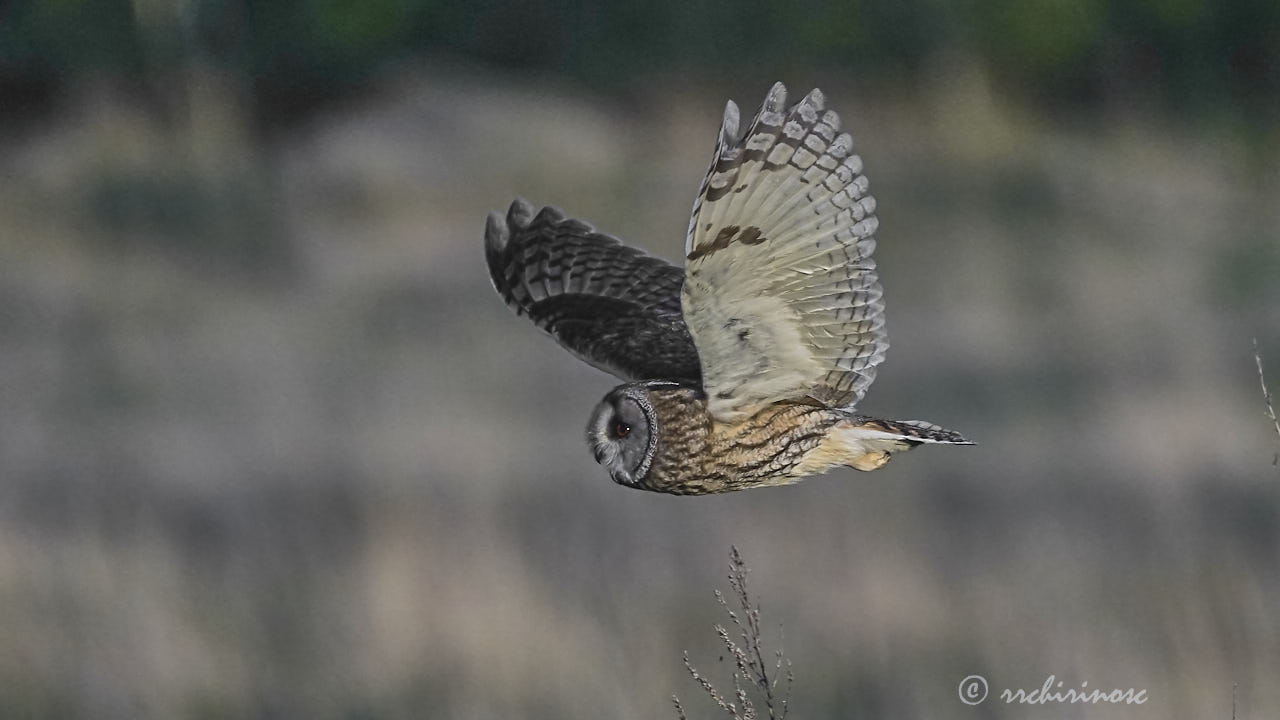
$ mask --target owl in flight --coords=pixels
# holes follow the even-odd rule
[[[882,420],[860,415],[854,409],[873,380],[887,349],[882,292],[872,257],[878,220],[861,159],[817,88],[788,108],[784,84],[776,83],[753,120],[743,129],[736,104],[728,102],[711,165],[695,200],[686,240],[683,270],[547,206],[538,211],[518,198],[504,216],[491,212],[485,230],[486,259],[494,288],[517,314],[524,314],[582,360],[628,381],[609,392],[594,410],[586,437],[597,461],[623,486],[676,494],[703,494],[785,484],[843,465],[867,472],[884,466],[893,454],[927,443],[970,445],[960,434],[926,422]]]

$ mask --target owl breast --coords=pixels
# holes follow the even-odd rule
[[[831,443],[830,430],[850,416],[837,410],[806,405],[784,404],[769,405],[737,422],[718,422],[708,411],[705,397],[696,390],[682,389],[676,391],[656,391],[650,394],[658,420],[658,439],[654,460],[642,485],[647,489],[676,494],[701,494],[725,492],[753,487],[790,484],[805,476],[845,462],[837,457],[838,450],[823,451]]]

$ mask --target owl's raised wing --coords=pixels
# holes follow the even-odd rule
[[[703,383],[711,413],[719,419],[735,419],[762,405],[786,399],[848,409],[862,398],[887,350],[881,289],[871,256],[875,246],[875,204],[849,134],[839,132],[839,116],[826,108],[823,94],[816,89],[787,109],[786,88],[777,82],[749,127],[740,132],[738,108],[729,101],[712,163],[695,203],[686,242],[686,280],[682,295],[684,317],[701,359]]]
[[[485,231],[486,260],[494,287],[516,314],[525,315],[583,361],[625,379],[700,380],[698,353],[682,318],[680,292],[684,279],[684,270],[596,230],[585,222],[565,217],[560,210],[546,206],[536,213],[526,201],[517,198],[505,216],[490,212]]]

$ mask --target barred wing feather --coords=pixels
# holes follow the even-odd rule
[[[712,415],[729,421],[778,400],[807,401],[838,408],[852,408],[866,392],[887,349],[882,294],[872,257],[877,226],[874,200],[849,134],[839,132],[840,120],[817,88],[787,109],[785,86],[775,83],[748,129],[740,132],[737,106],[728,103],[713,160],[695,203],[686,241],[686,276],[681,298],[684,318],[700,357],[703,383]]]
[[[680,268],[631,246],[549,206],[536,212],[526,201],[517,198],[505,216],[491,212],[485,230],[486,260],[494,287],[513,311],[530,319],[572,353],[592,365],[627,380],[661,379],[697,382],[700,373],[697,352],[682,319],[680,291],[685,275]]]

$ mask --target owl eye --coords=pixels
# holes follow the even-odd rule
[[[619,421],[614,424],[613,429],[614,436],[618,438],[624,438],[630,433],[632,428],[624,422]]]

